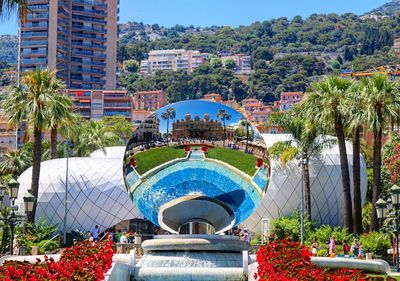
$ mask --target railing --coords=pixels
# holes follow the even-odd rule
[[[73,15],[72,18],[73,19],[86,21],[90,21],[98,23],[106,24],[108,23],[104,20],[91,17],[89,17],[78,15]]]
[[[101,7],[105,7],[106,9],[107,5],[107,4],[101,2],[90,0],[74,0],[71,2],[76,3],[91,5]]]
[[[106,33],[107,31],[107,30],[102,28],[90,27],[78,25],[72,25],[72,29],[77,29],[81,30],[97,32]]]
[[[74,7],[73,5],[72,10],[75,12],[79,12],[93,14],[104,16],[106,16],[106,13],[104,11],[92,9],[86,9],[79,7]]]
[[[105,51],[106,47],[104,45],[88,43],[78,42],[74,42],[73,40],[72,45],[75,46],[81,46],[91,48],[93,48],[104,49]]]

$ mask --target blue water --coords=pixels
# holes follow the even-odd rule
[[[166,168],[151,176],[138,186],[132,196],[135,204],[146,218],[158,225],[158,213],[160,206],[182,196],[193,195],[200,195],[215,198],[223,202],[229,206],[235,214],[236,220],[236,224],[239,224],[252,214],[260,202],[261,198],[259,194],[255,189],[253,185],[233,171],[226,167],[213,162],[196,160],[190,160],[176,163]]]
[[[253,183],[254,182],[258,185],[261,190],[265,190],[263,189],[266,188],[269,178],[268,171],[268,167],[261,167],[256,174],[253,179]]]
[[[194,151],[192,150],[189,157],[189,160],[204,160],[204,153],[200,150],[194,150]]]

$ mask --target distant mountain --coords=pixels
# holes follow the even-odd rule
[[[18,37],[15,35],[0,35],[0,63],[2,62],[6,62],[10,64],[14,64],[17,62],[18,52]]]
[[[170,28],[163,27],[157,24],[145,24],[141,22],[130,22],[123,24],[119,24],[119,32],[120,42],[127,43],[131,43],[139,41],[144,41],[149,42],[158,40],[163,39],[167,39],[178,38],[188,34],[194,35],[199,34],[213,34],[222,28],[217,26],[207,27],[206,28],[190,26],[188,27],[181,25],[176,25]]]
[[[396,16],[397,14],[400,10],[400,0],[393,0],[365,14],[368,15],[379,15]]]

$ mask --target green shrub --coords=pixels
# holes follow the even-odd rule
[[[367,203],[363,206],[362,211],[362,222],[363,230],[364,232],[368,232],[370,227],[371,219],[372,205],[371,203]]]
[[[372,233],[368,233],[360,235],[360,241],[363,245],[364,251],[366,253],[372,253],[379,256],[384,257],[388,256],[387,251],[387,250],[392,248],[391,242],[389,238],[385,235],[378,232],[370,232]]]
[[[301,237],[301,219],[300,214],[296,209],[291,217],[284,217],[276,219],[272,221],[272,231],[275,235],[275,238],[279,240],[289,238],[294,241],[299,242]],[[309,220],[305,220],[304,225],[305,234],[305,238],[310,237],[313,227],[313,222]]]

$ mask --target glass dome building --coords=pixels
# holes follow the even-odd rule
[[[138,127],[128,145],[125,154],[124,165],[125,183],[134,203],[143,215],[155,224],[172,233],[189,233],[188,226],[193,224],[200,225],[212,232],[223,232],[241,223],[253,213],[260,203],[266,192],[269,179],[269,168],[265,144],[259,132],[238,112],[226,106],[213,102],[197,100],[179,102],[160,109],[153,114]]]

